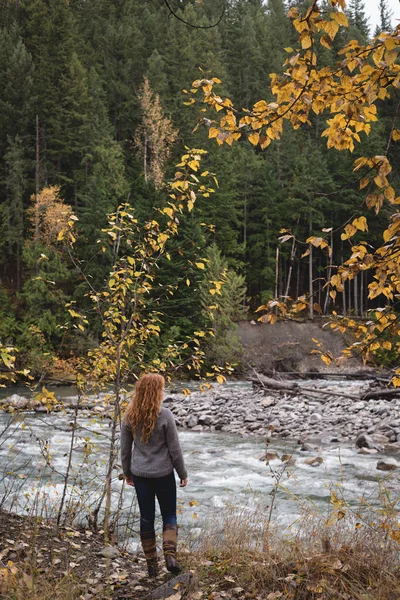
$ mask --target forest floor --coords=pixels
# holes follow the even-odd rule
[[[55,525],[38,519],[0,511],[0,598],[19,598],[40,600],[77,599],[96,599],[109,598],[113,600],[132,598],[139,600],[148,597],[152,589],[158,587],[172,576],[164,569],[156,580],[148,581],[145,557],[125,552],[113,545],[109,548],[114,556],[108,558],[101,555],[105,548],[103,531],[96,532],[79,528],[65,527],[56,528]]]
[[[333,361],[330,365],[324,364],[319,355],[312,352],[318,349],[325,352],[330,352],[333,357],[339,357],[349,342],[344,335],[332,330],[329,326],[329,319],[319,318],[311,322],[280,321],[273,325],[255,322],[245,321],[238,322],[238,334],[244,349],[244,365],[245,369],[255,368],[258,372],[268,374],[272,372],[308,372],[323,373],[328,372],[347,373],[373,369],[363,366],[361,358],[352,358],[345,361],[339,366]],[[321,343],[320,348],[313,339]]]
[[[113,546],[115,557],[106,559],[100,554],[105,547],[102,533],[70,527],[55,528],[52,524],[0,511],[0,597],[6,600],[195,600],[378,600],[398,600],[400,587],[398,532],[386,519],[385,531],[357,526],[358,536],[344,527],[340,531],[325,523],[320,527],[314,519],[308,537],[294,536],[291,540],[276,537],[267,526],[258,540],[254,537],[254,525],[243,514],[226,524],[222,537],[214,531],[203,535],[197,549],[181,554],[180,558],[186,572],[175,578],[163,569],[157,580],[148,580],[143,556],[125,552]],[[259,527],[263,518],[260,514],[257,518]]]

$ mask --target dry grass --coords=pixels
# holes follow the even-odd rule
[[[333,511],[328,519],[312,513],[305,514],[296,531],[289,535],[283,535],[272,528],[262,514],[253,515],[247,511],[238,512],[231,510],[224,514],[218,523],[214,523],[202,538],[200,546],[189,555],[189,567],[199,570],[192,591],[192,598],[230,598],[271,600],[400,600],[400,545],[399,524],[395,516],[381,512],[379,521],[358,520],[356,516],[348,513]]]

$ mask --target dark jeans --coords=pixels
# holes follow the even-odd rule
[[[163,521],[163,525],[172,524],[177,525],[176,510],[177,503],[176,500],[176,486],[174,473],[173,472],[166,476],[158,478],[147,478],[134,475],[132,476],[137,496],[140,512],[140,533],[154,531],[155,511],[155,498],[157,497]]]

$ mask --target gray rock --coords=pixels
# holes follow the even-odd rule
[[[385,444],[389,443],[390,439],[385,435],[378,433],[374,433],[372,436],[373,441],[376,443],[381,444]]]
[[[199,424],[208,426],[211,424],[212,420],[212,416],[208,414],[203,414],[199,416],[198,421]]]
[[[400,463],[394,458],[385,458],[378,461],[376,469],[380,470],[385,471],[390,471],[395,470],[400,467]]]
[[[189,585],[191,578],[191,573],[182,573],[176,577],[172,578],[162,585],[151,591],[145,600],[164,600],[174,595],[178,588],[181,592]]]
[[[108,559],[112,559],[117,557],[120,556],[120,552],[118,548],[114,546],[107,546],[97,553],[98,554]]]
[[[358,454],[365,455],[370,455],[377,454],[378,452],[378,450],[374,448],[369,448],[361,447],[357,452]]]
[[[203,430],[203,426],[201,425],[197,425],[191,429],[193,430],[191,431],[198,432],[202,432]]]
[[[193,415],[190,415],[186,423],[186,424],[188,428],[192,428],[196,426],[198,423],[198,418],[197,416],[192,414]]]
[[[309,419],[311,423],[318,423],[322,421],[322,415],[318,413],[313,413],[312,415],[311,413],[310,419]]]
[[[362,433],[358,435],[358,436],[355,443],[356,447],[361,448],[376,448],[376,445],[374,441],[369,435],[365,433]]]

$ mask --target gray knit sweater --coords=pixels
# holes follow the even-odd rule
[[[140,439],[142,434],[140,424],[134,433],[123,420],[121,427],[121,457],[123,473],[127,476],[136,475],[151,478],[163,477],[169,474],[175,469],[180,479],[187,479],[187,474],[174,417],[169,409],[162,407],[151,436],[147,444]]]

